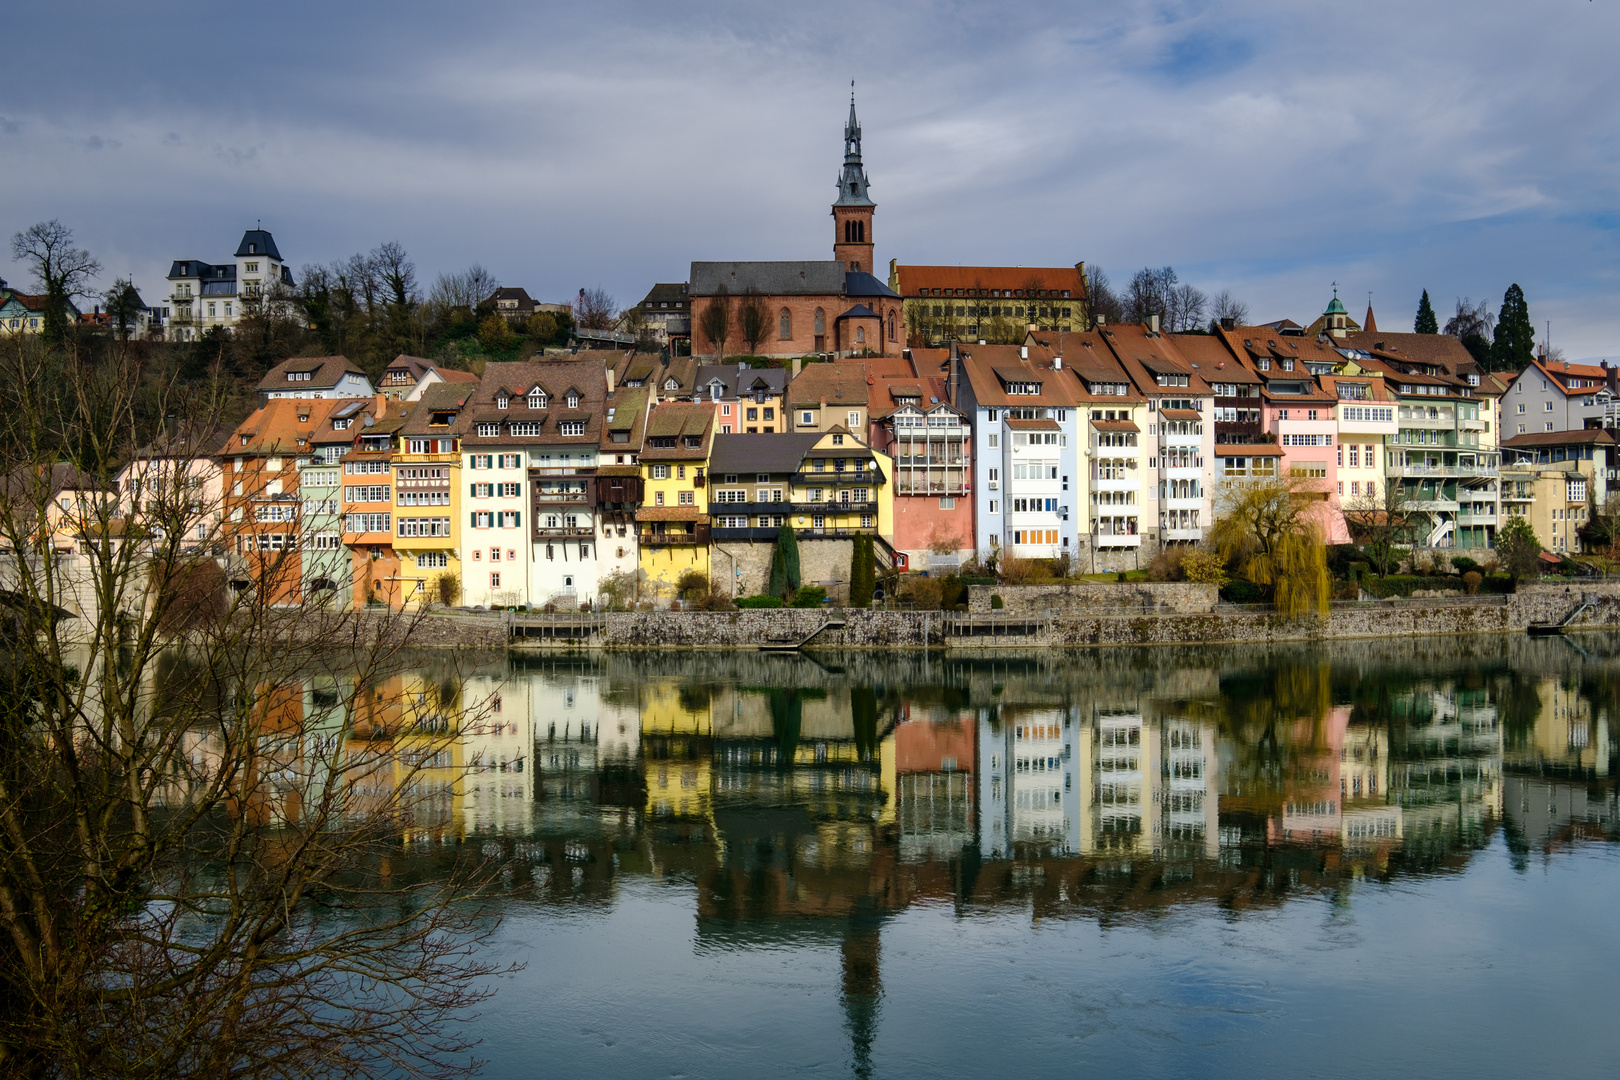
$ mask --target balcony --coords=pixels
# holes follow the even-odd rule
[[[533,502],[537,504],[544,503],[570,503],[584,505],[589,505],[593,503],[592,493],[588,490],[563,492],[557,491],[545,491],[534,487],[531,492]]]
[[[1092,489],[1099,492],[1130,492],[1139,491],[1141,487],[1141,481],[1135,477],[1124,478],[1092,479],[1091,484]]]
[[[875,470],[832,472],[798,472],[791,475],[791,483],[798,486],[878,486],[887,482],[881,471]]]
[[[1457,525],[1464,526],[1494,525],[1498,523],[1498,516],[1493,513],[1488,514],[1482,513],[1465,513],[1459,512],[1456,517]]]
[[[1165,510],[1200,510],[1204,504],[1201,496],[1189,496],[1187,497],[1166,497],[1163,501]]]
[[[649,529],[638,530],[638,542],[645,547],[672,546],[706,546],[710,541],[710,526],[706,524],[695,524],[690,531],[661,531]]]
[[[1091,537],[1094,546],[1098,548],[1140,548],[1142,539],[1140,533],[1124,533],[1118,534],[1112,533],[1094,532]]]
[[[594,476],[596,472],[596,466],[565,467],[529,467],[528,472],[531,477]]]
[[[1497,478],[1499,471],[1497,467],[1476,465],[1472,466],[1450,465],[1433,466],[1427,465],[1389,465],[1386,470],[1388,476],[1396,478],[1411,477],[1464,478]]]
[[[713,527],[712,536],[715,542],[729,541],[746,542],[772,542],[776,540],[779,534],[779,529],[775,527],[761,528],[731,528]]]
[[[940,481],[909,481],[903,477],[896,484],[895,495],[918,496],[967,496],[971,490],[965,482],[955,483]]]
[[[1168,541],[1202,541],[1205,530],[1195,527],[1193,528],[1167,528],[1161,529],[1161,540]]]
[[[595,532],[594,527],[588,526],[568,526],[558,527],[536,526],[533,531],[533,535],[537,538],[591,538]]]

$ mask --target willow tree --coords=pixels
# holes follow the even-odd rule
[[[452,676],[423,679],[405,657],[414,618],[281,603],[300,587],[297,527],[278,515],[274,547],[211,498],[222,466],[203,451],[222,420],[214,385],[183,387],[126,341],[93,358],[28,337],[0,342],[0,832],[0,1075],[16,1078],[446,1076],[470,1072],[469,1039],[454,1021],[487,990],[476,940],[489,929],[467,905],[484,873],[481,857],[424,865],[405,848],[404,830],[453,853],[453,738],[470,718]]]
[[[1265,481],[1225,483],[1217,499],[1217,515],[1211,537],[1220,555],[1237,576],[1271,591],[1276,610],[1290,616],[1327,612],[1329,590],[1323,529],[1317,515],[1324,504],[1315,485],[1305,478],[1292,476]]]

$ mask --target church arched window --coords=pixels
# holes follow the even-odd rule
[[[897,341],[897,325],[895,312],[891,310],[888,314],[888,326],[887,331],[889,341]]]
[[[819,336],[825,334],[825,316],[823,308],[816,308],[814,315],[814,333]]]
[[[858,344],[864,344],[866,340],[865,331],[864,327],[857,327],[855,339]]]
[[[792,336],[792,326],[791,313],[787,308],[783,308],[780,313],[779,320],[779,338],[783,340],[789,340]]]

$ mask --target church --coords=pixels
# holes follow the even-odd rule
[[[861,135],[853,95],[844,137],[844,161],[831,211],[834,227],[833,260],[819,261],[692,262],[688,281],[693,355],[707,357],[742,354],[789,357],[817,354],[841,357],[901,354],[906,333],[900,295],[874,275],[873,204],[861,155]]]

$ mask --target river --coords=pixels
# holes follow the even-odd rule
[[[970,1077],[1071,1075],[1345,1077],[1448,1074],[1487,1077],[1611,1075],[1620,1045],[1611,999],[1620,953],[1613,900],[1620,892],[1615,757],[1620,642],[1598,635],[1557,639],[1502,637],[1289,647],[1108,650],[1012,655],[622,655],[491,662],[458,675],[465,700],[489,708],[462,748],[470,769],[418,845],[475,844],[501,865],[490,954],[519,963],[476,1020],[490,1077]]]

